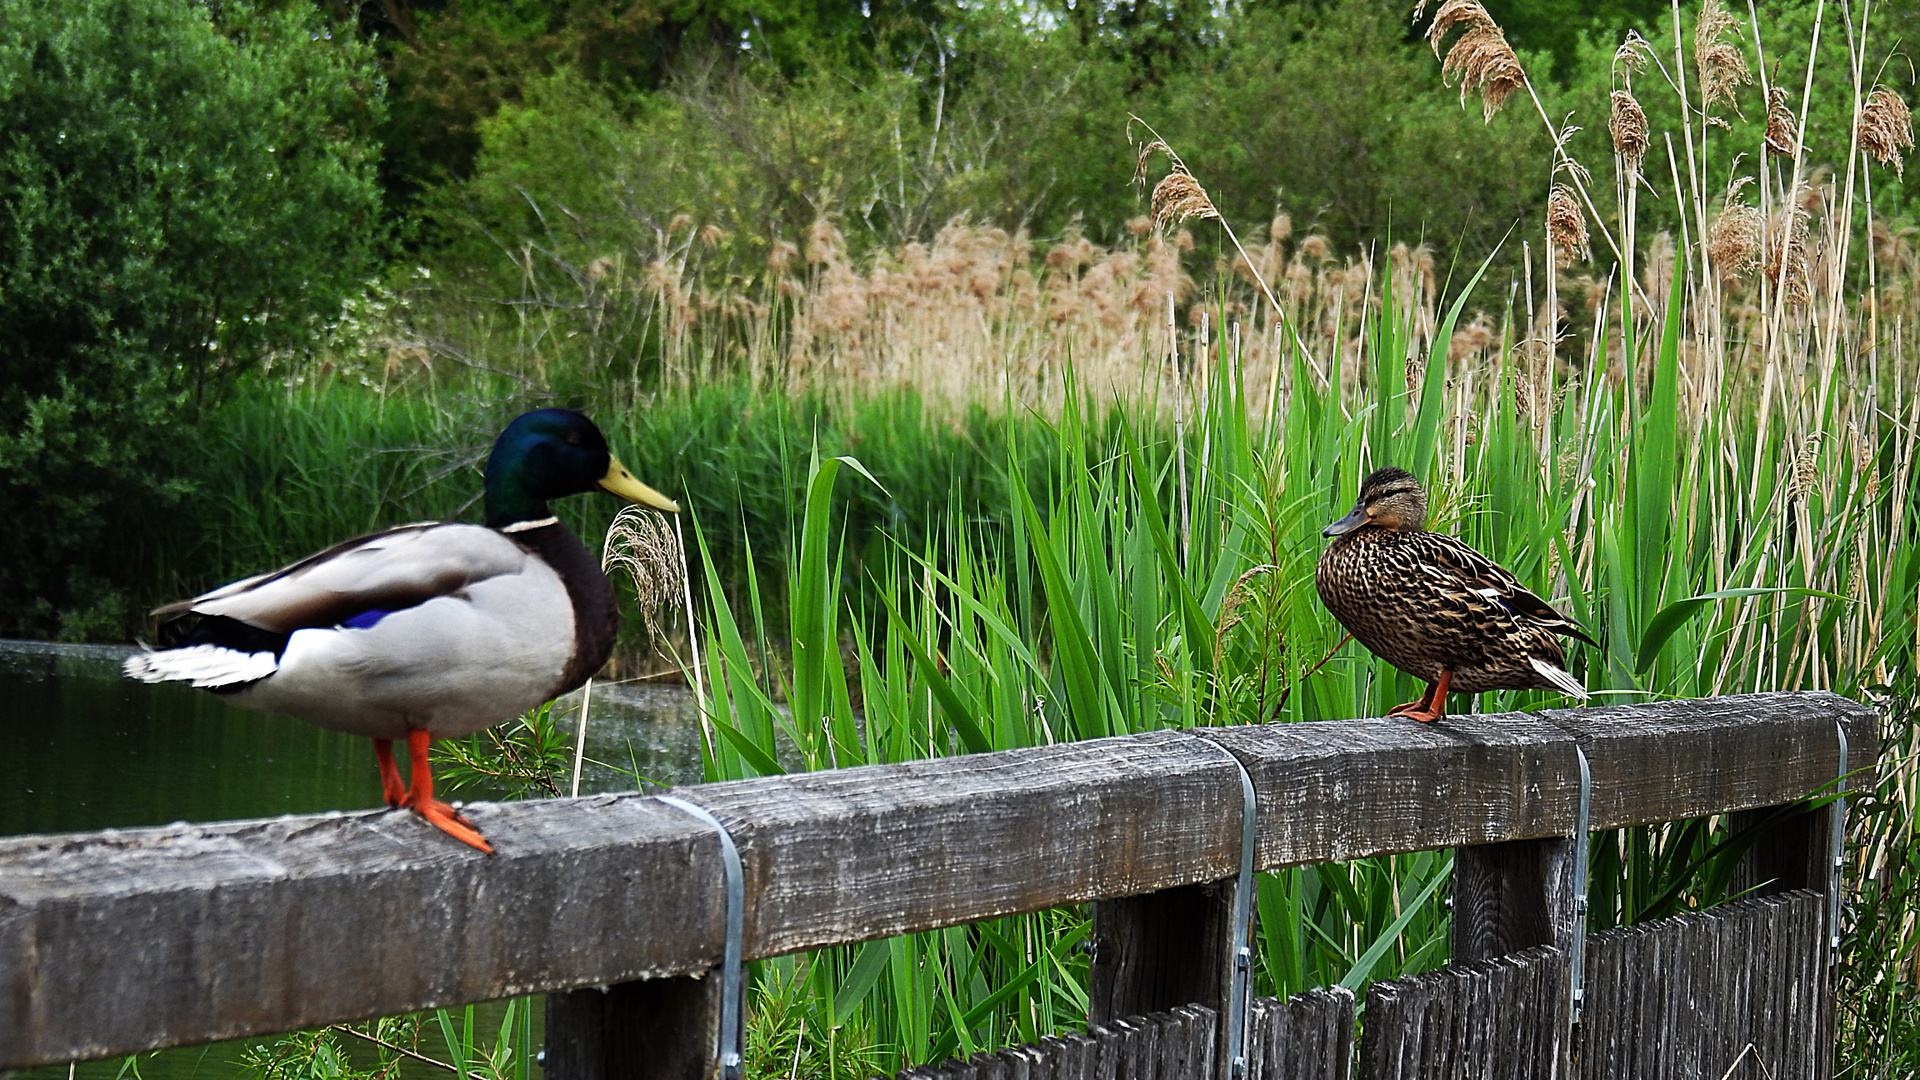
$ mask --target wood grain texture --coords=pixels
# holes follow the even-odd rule
[[[1356,998],[1351,990],[1338,986],[1302,992],[1287,999],[1255,998],[1251,1014],[1248,1080],[1349,1080],[1355,1031]]]
[[[1592,935],[1588,946],[1588,1003],[1577,1046],[1577,1076],[1594,1080],[1658,1080],[1686,1076],[1734,1080],[1826,1080],[1831,1074],[1834,1039],[1832,997],[1824,961],[1825,898],[1809,890],[1740,900],[1707,911]]]
[[[1454,865],[1453,958],[1456,963],[1488,959],[1543,945],[1567,948],[1572,927],[1572,895],[1566,875],[1573,845],[1569,839],[1551,838],[1456,848]]]
[[[1383,853],[1567,835],[1575,813],[1574,738],[1594,761],[1594,828],[1784,803],[1821,789],[1835,772],[1833,721],[1848,723],[1855,764],[1874,758],[1872,711],[1827,693],[1743,697],[1526,715],[1450,717],[1433,726],[1389,719],[1159,733],[981,755],[683,788],[678,794],[708,808],[731,829],[746,865],[746,955],[762,957],[1075,903],[1132,896],[1231,877],[1238,870],[1241,794],[1233,753],[1253,774],[1261,806],[1257,863],[1264,869]],[[0,840],[0,1068],[62,1062],[537,992],[707,971],[721,953],[719,844],[705,826],[645,796],[623,796],[468,808],[500,854],[491,858],[452,843],[408,813],[386,812]]]
[[[1087,1033],[1054,1037],[992,1053],[976,1054],[965,1060],[951,1059],[937,1066],[917,1066],[896,1073],[896,1080],[1206,1080],[1215,1073],[1216,1013],[1200,1006],[1184,1006],[1140,1016],[1117,1018],[1108,1024],[1090,1024]]]
[[[608,797],[469,809],[501,854],[489,857],[447,839],[415,815],[402,811],[120,831],[80,836],[0,838],[0,1067],[54,1062],[304,1027],[575,986],[623,981],[717,964],[722,942],[717,835],[649,797]]]
[[[719,1075],[717,1052],[720,1015],[721,978],[711,973],[704,978],[682,977],[630,981],[603,988],[588,988],[548,995],[545,1029],[545,1055],[542,1072],[546,1080],[708,1080]]]
[[[1236,765],[1215,747],[1177,731],[1165,731],[1022,750],[703,785],[680,792],[710,810],[729,829],[741,851],[747,883],[746,956],[755,958],[964,923],[981,919],[1231,877],[1238,872],[1242,795]]]
[[[1451,966],[1427,974],[1370,984],[1357,1075],[1362,1080],[1397,1080],[1406,1076],[1426,1080],[1542,1080],[1554,1076],[1554,1061],[1562,1053],[1567,970],[1565,954],[1548,946],[1507,956]]]
[[[1161,1012],[1193,1005],[1225,1017],[1229,1012],[1234,973],[1233,954],[1236,943],[1233,910],[1235,878],[1203,885],[1182,886],[1141,896],[1098,902],[1092,905],[1091,958],[1088,985],[1088,1018],[1091,1023],[1105,1023],[1116,1017]],[[1230,1033],[1224,1024],[1216,1025],[1217,1042],[1212,1052],[1220,1080],[1226,1080],[1235,1050],[1229,1045]]]
[[[1845,724],[1850,744],[1850,792],[1871,789],[1878,746],[1878,717],[1870,707],[1823,691],[1742,695],[1573,710],[1544,710],[1537,715],[1577,737],[1590,758],[1593,783],[1593,829],[1652,823],[1789,803],[1832,787],[1839,770],[1836,722]]]
[[[1253,779],[1258,797],[1259,838],[1255,865],[1262,870],[1381,854],[1563,834],[1571,831],[1574,801],[1566,796],[1568,777],[1576,775],[1572,737],[1557,727],[1523,714],[1451,717],[1432,725],[1392,718],[1213,729],[1204,733],[1238,756]]]
[[[1577,810],[1576,740],[1588,757],[1594,781],[1590,828],[1603,829],[1791,802],[1831,786],[1837,771],[1836,721],[1847,725],[1855,768],[1875,760],[1878,717],[1865,705],[1822,691],[1748,695],[1524,714],[1452,715],[1432,725],[1391,718],[1203,730],[1199,733],[1234,752],[1252,776],[1259,796],[1260,838],[1255,864],[1261,870],[1374,855],[1572,834]],[[1851,778],[1854,791],[1872,783],[1870,767]]]
[[[1100,902],[1092,905],[1091,956],[1088,987],[1088,1019],[1101,1025],[1117,1018],[1159,1012],[1184,1004],[1198,1004],[1224,1013],[1231,987],[1232,897],[1233,879],[1204,885],[1184,886],[1145,895]]]

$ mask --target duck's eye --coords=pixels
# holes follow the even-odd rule
[[[581,437],[579,433],[575,432],[568,432],[564,440],[571,445],[579,445],[581,442]]]

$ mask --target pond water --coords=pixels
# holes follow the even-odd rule
[[[371,808],[381,805],[381,792],[370,740],[318,728],[288,717],[233,708],[213,694],[178,685],[150,686],[122,678],[119,665],[131,648],[0,641],[0,835],[68,832]],[[582,795],[635,789],[635,775],[657,783],[682,784],[700,780],[700,732],[696,700],[684,687],[596,684],[592,691]],[[247,1043],[236,1042],[140,1057],[140,1075],[149,1080],[244,1075],[231,1064]],[[119,1060],[80,1064],[76,1077],[114,1080],[123,1065]],[[9,1074],[18,1080],[54,1080],[70,1075],[66,1066]],[[577,723],[578,694],[557,704],[569,734]],[[451,797],[484,798],[484,792],[462,792]],[[499,1005],[482,1010],[497,1017]]]

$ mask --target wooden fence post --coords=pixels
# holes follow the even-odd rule
[[[1224,1029],[1232,983],[1233,894],[1235,878],[1215,882],[1177,887],[1149,894],[1093,903],[1092,907],[1091,958],[1089,986],[1089,1023],[1104,1025],[1126,1016],[1141,1016],[1195,1003],[1215,1011],[1217,1029]]]
[[[720,1074],[717,1056],[722,981],[717,971],[702,977],[678,977],[642,980],[552,994],[547,997],[544,1069],[546,1080],[711,1080]]]
[[[1489,960],[1538,946],[1553,946],[1569,957],[1581,944],[1577,931],[1574,898],[1578,882],[1573,875],[1585,873],[1585,867],[1576,865],[1576,842],[1570,838],[1546,838],[1455,848],[1454,867],[1453,928],[1453,964]],[[1572,1077],[1571,995],[1562,993],[1552,1024],[1555,1047],[1553,1054],[1555,1077]]]
[[[1831,856],[1830,849],[1834,804],[1809,809],[1792,806],[1775,806],[1732,813],[1730,824],[1735,833],[1751,828],[1757,829],[1755,840],[1738,867],[1730,892],[1765,896],[1798,889],[1811,889],[1825,896],[1831,894]]]

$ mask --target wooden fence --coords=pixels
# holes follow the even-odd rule
[[[739,852],[743,956],[754,959],[1076,903],[1094,904],[1090,1034],[1009,1051],[1030,1080],[1036,1056],[1065,1055],[1077,1076],[1174,1078],[1182,1073],[1101,1071],[1100,1032],[1179,1031],[1212,1047],[1180,1059],[1188,1077],[1343,1075],[1352,1028],[1323,1020],[1340,997],[1251,1004],[1246,1055],[1227,1044],[1239,929],[1232,912],[1249,791],[1256,809],[1250,862],[1260,870],[1416,850],[1455,847],[1454,957],[1517,996],[1555,1002],[1528,1046],[1546,1044],[1556,1072],[1574,1075],[1568,998],[1526,988],[1569,983],[1546,968],[1584,957],[1596,974],[1645,966],[1653,929],[1580,943],[1578,822],[1594,830],[1724,813],[1752,816],[1833,789],[1847,753],[1857,791],[1878,747],[1874,713],[1834,694],[1795,692],[1525,714],[1458,716],[1430,726],[1389,719],[1164,732],[997,753],[696,786],[673,793],[717,817]],[[468,807],[498,855],[451,844],[409,813],[385,811],[0,840],[0,1068],[67,1062],[544,991],[548,997],[548,1077],[713,1076],[724,980],[712,977],[726,949],[725,841],[711,825],[652,796],[626,795]],[[1815,897],[1758,929],[1814,973],[1779,1005],[1812,1024],[1832,1022],[1824,952],[1833,870],[1831,806],[1796,815],[1752,849],[1742,873],[1759,896],[1809,889]],[[1370,1035],[1394,1007],[1432,989],[1379,983],[1369,994]],[[1640,1053],[1618,1010],[1603,1053]],[[1341,1072],[1312,1072],[1288,1063],[1309,1043]],[[1486,989],[1470,985],[1464,1017],[1486,1016]],[[1734,993],[1703,975],[1689,993]]]

